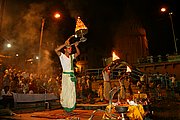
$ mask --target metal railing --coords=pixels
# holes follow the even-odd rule
[[[104,79],[103,78],[102,73],[103,68],[99,68],[97,69],[86,69],[85,72],[86,75],[90,75],[93,79],[100,80]],[[119,75],[120,77],[121,72],[126,68],[118,68],[120,69],[116,69],[112,70],[110,75],[110,79],[116,79]]]

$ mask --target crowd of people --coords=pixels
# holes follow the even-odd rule
[[[29,73],[25,71],[21,71],[14,68],[8,68],[1,72],[1,74],[0,95],[2,99],[2,95],[12,95],[12,93],[31,94],[35,93],[36,94],[53,93],[54,93],[59,96],[61,92],[61,77],[60,75],[56,75],[52,76],[45,74],[43,74],[39,76],[35,73]],[[161,91],[162,89],[171,90],[175,90],[175,89],[178,85],[175,74],[169,74],[167,71],[165,74],[161,74],[157,72],[158,73],[153,73],[143,74],[141,77],[140,75],[136,85],[139,91],[146,93],[148,89],[148,91],[157,93],[158,96],[163,96],[161,95]],[[92,76],[89,74],[82,74],[84,75],[77,74],[76,76],[77,80],[76,87],[76,98],[81,99],[85,102],[92,103],[94,103],[94,98],[95,98],[99,97],[101,101],[106,99],[107,98],[103,98],[105,93],[104,92],[104,85],[101,81],[98,87],[100,87],[95,89],[93,85],[92,87],[93,82],[97,82],[99,81],[94,81]],[[126,89],[125,87],[126,92],[131,91],[131,95],[132,94],[132,88],[131,88],[133,84],[131,80],[131,82],[128,87],[125,85]],[[113,81],[110,80],[111,84],[112,85],[113,85]]]
[[[45,75],[38,76],[37,74],[33,73],[29,73],[24,71],[20,71],[16,69],[11,68],[4,70],[1,74],[1,84],[0,91],[1,89],[1,94],[10,94],[11,92],[18,93],[25,93],[23,94],[30,93],[44,93],[46,89],[46,92],[53,93],[59,91],[61,82],[61,76],[50,76],[45,74]],[[150,73],[145,75],[145,74],[139,77],[139,81],[137,83],[138,88],[143,90],[145,87],[150,89],[151,88],[157,87],[171,89],[172,87],[176,87],[178,85],[176,79],[176,75],[174,74],[169,74],[167,71],[165,74],[155,73]],[[91,90],[92,92],[92,79],[90,75],[81,75],[77,76],[77,84],[76,88],[78,92],[77,97],[82,98],[83,98],[87,97],[90,92]]]
[[[144,87],[142,86],[146,84],[147,89],[148,88],[151,88],[159,86],[159,87],[164,88],[170,89],[176,87],[177,87],[176,75],[174,74],[169,74],[167,71],[165,74],[161,74],[159,72],[155,73],[149,73],[145,75],[145,74],[141,76],[140,77],[139,82],[138,80],[137,85],[140,89]]]
[[[93,80],[91,76],[87,74],[88,75],[83,75],[77,76],[77,84],[76,88],[77,92],[77,98],[82,99],[83,99],[84,102],[94,102],[90,100],[94,99],[93,98],[98,96],[98,91],[96,90],[94,91],[92,87],[93,87],[92,84],[93,81],[91,80]]]
[[[0,89],[1,91],[1,95],[5,94],[18,93],[30,94],[35,93],[46,93],[44,92],[51,93],[56,93],[59,91],[60,87],[60,77],[58,76],[52,76],[45,74],[38,75],[35,73],[29,73],[25,71],[21,71],[14,68],[9,68],[2,71],[1,76],[1,85]]]
[[[129,77],[126,76],[124,78],[123,75],[119,78],[116,79],[120,81],[118,82],[116,82],[112,80],[110,80],[111,86],[110,85],[111,90],[113,87],[113,83],[117,85],[114,85],[120,88],[119,99],[124,99],[127,97],[126,94],[127,93],[131,96],[133,96],[133,94],[137,94],[137,89],[140,93],[144,93],[153,98],[153,97],[160,98],[165,97],[169,97],[166,95],[175,96],[174,92],[175,93],[180,94],[179,87],[179,83],[176,79],[176,75],[174,74],[169,74],[167,71],[164,75],[158,72],[156,73],[150,73],[139,75],[139,76],[136,80],[131,78],[129,74]],[[104,79],[104,84],[102,83],[99,84],[98,95],[101,100],[106,100],[105,96],[103,94],[107,91],[103,88],[107,89],[106,83],[106,79]],[[165,93],[162,92],[166,91],[165,92]],[[134,87],[135,86],[137,87]]]

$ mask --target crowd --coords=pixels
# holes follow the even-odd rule
[[[175,96],[175,93],[180,94],[179,85],[180,85],[178,81],[177,79],[176,81],[176,76],[175,74],[171,74],[167,72],[165,74],[161,74],[158,72],[156,73],[151,73],[145,74],[141,76],[140,77],[140,78],[136,85],[137,85],[138,89],[142,92],[151,93],[155,95],[154,97],[160,98],[165,97],[169,97],[167,96],[168,94],[173,97]],[[164,94],[163,91],[167,91],[165,93],[166,95],[165,96],[162,94]]]
[[[0,99],[2,99],[2,96],[5,95],[11,95],[12,97],[12,93],[31,94],[37,94],[52,93],[56,94],[58,96],[60,95],[61,89],[61,75],[51,75],[43,74],[39,75],[35,73],[30,73],[26,71],[22,71],[11,67],[1,71],[0,78]],[[92,83],[93,77],[92,77],[89,75],[76,75],[77,79],[76,89],[77,93],[77,98],[85,100],[86,102],[91,100],[92,97],[97,96],[97,93],[93,91],[92,90]]]
[[[122,95],[118,96],[122,99],[125,99],[126,97],[126,93],[129,93],[130,96],[134,95],[132,94],[137,94],[137,90],[138,91],[141,93],[145,93],[150,97],[155,98],[153,97],[159,98],[171,96],[175,96],[175,93],[180,94],[180,89],[179,91],[180,85],[180,81],[179,83],[176,79],[176,75],[174,74],[170,74],[167,72],[164,74],[158,73],[150,73],[139,75],[140,76],[136,79],[132,79],[132,77],[125,77],[121,76],[119,79],[118,77],[119,83],[112,80],[110,81],[111,83],[111,89],[113,88],[113,84],[115,84],[115,86],[119,86],[120,88],[120,94]],[[100,99],[104,99],[103,96],[103,89],[104,85],[100,83],[99,85],[98,94],[98,95]]]
[[[14,68],[9,68],[1,72],[0,81],[0,96],[5,95],[10,95],[13,93],[31,94],[35,93],[39,94],[50,93],[54,93],[58,95],[59,97],[61,90],[61,76],[55,75],[50,75],[44,74],[38,75],[35,73],[29,73],[25,71],[21,71]],[[175,74],[169,74],[167,71],[165,74],[161,74],[157,72],[158,73],[152,73],[144,74],[141,76],[139,76],[139,78],[136,84],[138,88],[141,92],[145,92],[147,91],[159,93],[159,97],[160,95],[160,90],[164,88],[168,90],[174,90],[176,89],[178,85]],[[79,99],[83,99],[84,102],[90,102],[94,103],[93,98],[100,96],[100,88],[94,91],[93,92],[94,88],[92,90],[92,84],[95,80],[93,78],[90,74],[86,74],[82,75],[76,75],[77,79],[76,90],[78,100]],[[131,90],[131,95],[132,93],[133,95],[131,85],[132,87],[132,83],[127,85],[129,86],[125,90]],[[99,84],[99,87],[102,87],[103,90],[103,84]]]
[[[21,71],[14,68],[8,68],[10,69],[5,69],[1,74],[1,80],[0,78],[1,85],[0,87],[1,95],[5,94],[18,93],[30,94],[35,93],[46,93],[44,92],[51,93],[59,93],[60,87],[60,78],[59,76],[55,76],[44,74],[38,75],[35,73],[29,73],[25,71]]]
[[[93,77],[88,74],[84,75],[81,75],[77,76],[77,84],[76,88],[77,92],[77,98],[82,99],[83,99],[84,102],[89,102],[87,103],[91,102],[94,102],[93,99],[94,98],[98,96],[98,91],[93,91],[92,87]]]
[[[158,72],[156,73],[151,73],[145,74],[141,76],[140,77],[139,81],[137,82],[137,86],[141,89],[143,85],[147,84],[146,85],[146,87],[150,88],[160,86],[161,88],[165,88],[170,89],[174,87],[177,87],[176,75],[174,74],[169,74],[167,71],[165,74],[161,74]]]

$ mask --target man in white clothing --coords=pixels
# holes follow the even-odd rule
[[[108,101],[110,100],[110,93],[111,89],[110,76],[110,70],[108,65],[107,67],[103,69],[102,73],[104,82],[104,90],[103,95],[105,100]]]
[[[62,67],[63,71],[62,76],[62,89],[60,97],[60,101],[62,106],[66,112],[71,112],[75,109],[76,101],[76,91],[75,87],[76,83],[76,78],[74,74],[73,61],[79,54],[80,56],[80,51],[78,47],[79,42],[77,42],[73,45],[75,45],[76,53],[72,54],[72,48],[70,44],[69,39],[65,41],[65,43],[56,48],[55,51],[59,57]],[[64,47],[64,53],[59,50],[61,50],[63,49]]]

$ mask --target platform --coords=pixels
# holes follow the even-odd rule
[[[108,107],[108,104],[106,103],[97,103],[95,104],[77,104],[76,106],[77,108],[81,108],[85,110],[90,110],[101,109],[105,109],[107,105]]]

